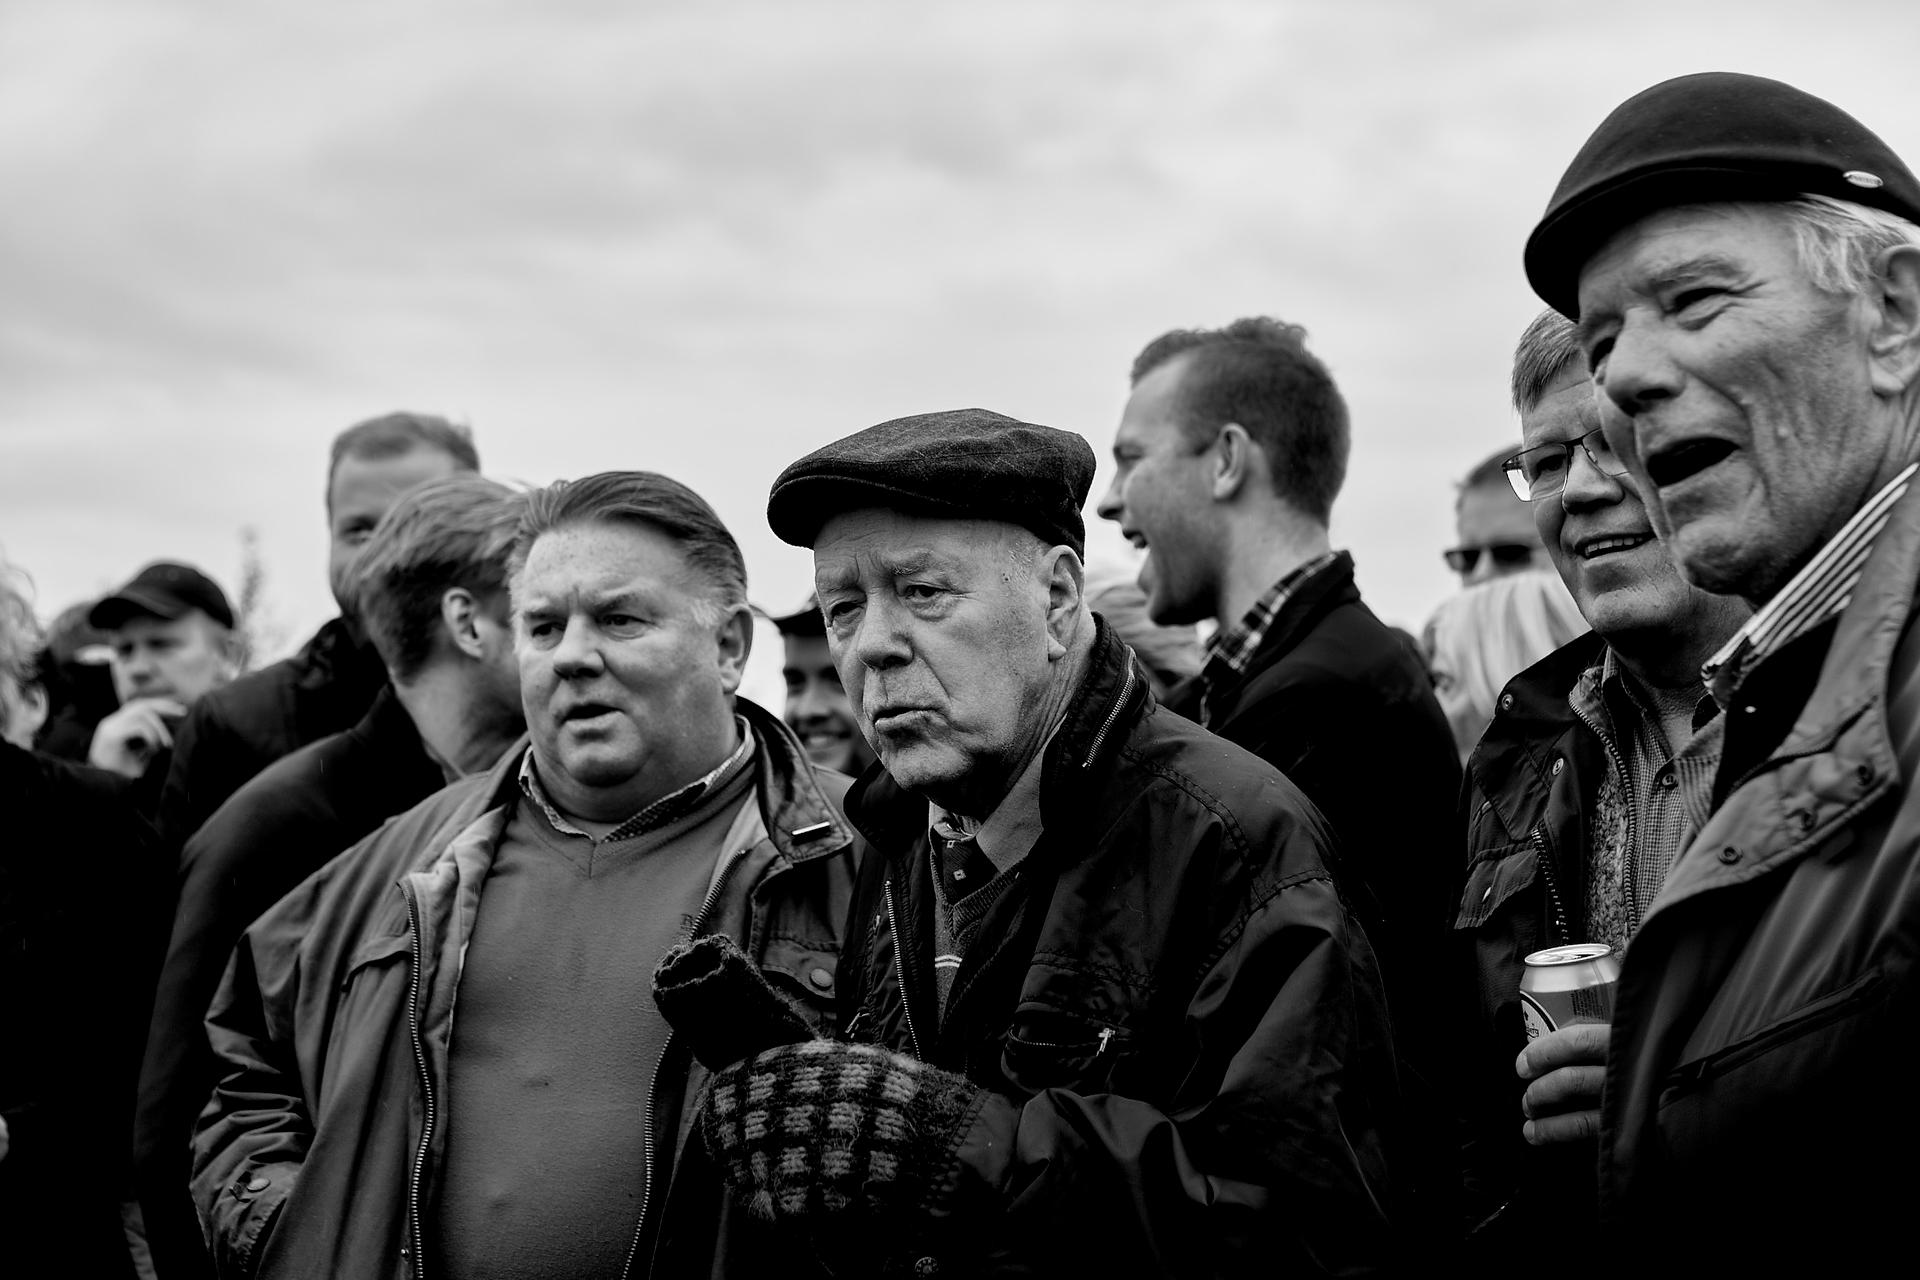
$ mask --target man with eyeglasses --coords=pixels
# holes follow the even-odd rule
[[[1468,866],[1455,917],[1457,952],[1477,991],[1463,1075],[1470,1120],[1465,1164],[1472,1247],[1479,1261],[1517,1265],[1590,1226],[1596,1214],[1595,1139],[1608,1025],[1576,1025],[1530,1041],[1523,1027],[1518,988],[1525,954],[1564,943],[1603,942],[1623,951],[1692,829],[1682,799],[1683,783],[1710,776],[1719,753],[1694,735],[1720,711],[1699,676],[1700,664],[1736,630],[1750,612],[1742,602],[1688,585],[1654,531],[1636,483],[1606,444],[1574,324],[1549,310],[1530,324],[1516,350],[1511,387],[1525,448],[1503,462],[1513,493],[1527,503],[1548,555],[1592,630],[1510,681],[1467,767]]]
[[[1448,568],[1459,576],[1463,586],[1472,586],[1499,577],[1546,567],[1546,555],[1526,501],[1516,501],[1502,470],[1513,452],[1506,446],[1480,461],[1459,484],[1455,514],[1457,545],[1442,552]]]

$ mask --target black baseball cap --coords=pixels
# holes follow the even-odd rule
[[[1578,318],[1578,276],[1587,262],[1615,232],[1658,210],[1693,203],[1788,200],[1811,193],[1876,208],[1920,224],[1920,180],[1875,133],[1835,105],[1782,82],[1742,73],[1714,72],[1684,76],[1654,85],[1622,103],[1597,128],[1568,167],[1526,246],[1524,260],[1529,283],[1544,301],[1568,318]]]
[[[146,615],[171,620],[197,608],[224,627],[234,626],[234,614],[224,593],[210,577],[190,566],[173,562],[154,562],[141,569],[125,586],[95,603],[87,614],[90,625],[103,630],[113,630],[123,625],[131,616]]]

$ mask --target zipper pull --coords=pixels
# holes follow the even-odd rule
[[[1105,1052],[1116,1033],[1114,1028],[1106,1027],[1100,1031],[1095,1054],[1096,1058]]]

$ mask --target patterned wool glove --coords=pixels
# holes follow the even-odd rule
[[[717,1074],[696,1116],[704,1140],[734,1192],[754,1217],[771,1222],[791,1222],[863,1208],[913,1216],[930,1212],[954,1189],[959,1144],[986,1102],[987,1093],[963,1077],[874,1046],[817,1040],[771,1049]]]
[[[687,1040],[696,1059],[710,1071],[718,1071],[773,1046],[809,1040],[815,1035],[812,1025],[793,1002],[773,988],[755,965],[726,934],[713,934],[673,948],[664,955],[653,976],[653,994],[656,1004],[675,1032]]]

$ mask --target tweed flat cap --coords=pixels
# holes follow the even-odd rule
[[[884,507],[919,515],[1001,520],[1027,528],[1051,545],[1065,544],[1084,557],[1085,532],[1082,514],[1096,466],[1091,446],[1078,434],[1022,422],[978,407],[912,416],[881,423],[829,444],[788,466],[772,485],[767,516],[773,532],[791,545],[812,547],[823,524],[835,514],[865,507]]]
[[[1625,101],[1600,124],[1568,168],[1525,248],[1525,269],[1535,293],[1562,315],[1577,319],[1579,271],[1616,231],[1659,209],[1699,202],[1790,199],[1802,193],[1820,194],[1881,209],[1920,223],[1920,181],[1880,138],[1835,105],[1779,81],[1737,73],[1700,73],[1662,82]]]

